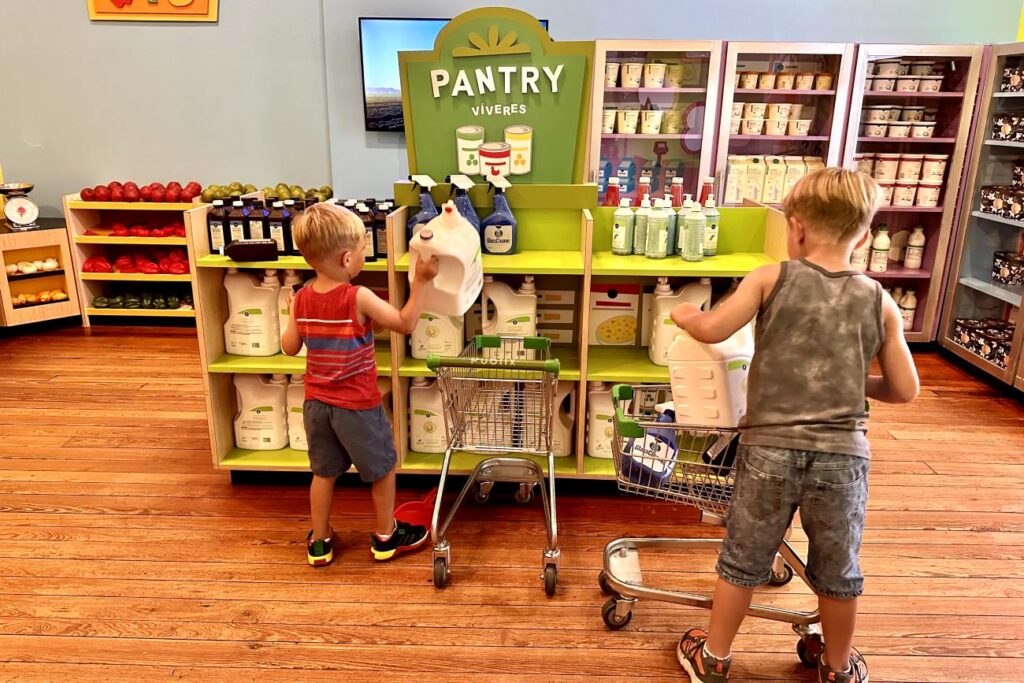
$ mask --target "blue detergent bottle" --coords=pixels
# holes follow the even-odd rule
[[[497,255],[510,255],[516,252],[517,236],[517,222],[510,208],[504,191],[512,186],[504,176],[488,177],[494,192],[494,211],[481,222],[482,245],[483,253]]]
[[[623,473],[631,481],[644,487],[663,488],[668,484],[673,473],[678,455],[678,448],[676,437],[674,404],[671,402],[656,405],[657,418],[656,422],[666,424],[664,428],[649,428],[644,437],[628,441],[623,455],[622,464]]]
[[[454,193],[454,203],[459,213],[480,233],[481,225],[480,219],[473,206],[469,194],[469,190],[474,186],[474,182],[467,176],[463,175],[450,175],[447,180],[452,184],[452,193]]]
[[[416,233],[439,213],[431,195],[431,190],[437,183],[428,175],[410,175],[409,180],[413,182],[415,187],[420,188],[419,197],[420,210],[407,221],[407,237],[410,241]]]

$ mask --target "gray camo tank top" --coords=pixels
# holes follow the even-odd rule
[[[884,339],[881,285],[856,271],[830,272],[812,263],[802,260],[782,262],[779,279],[758,313],[755,336],[756,345],[748,379],[747,413],[740,423],[742,444],[871,457],[866,435],[868,418],[865,394],[866,377]]]

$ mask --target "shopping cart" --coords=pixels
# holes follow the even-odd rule
[[[534,486],[540,490],[547,530],[547,543],[542,559],[544,588],[548,596],[553,595],[557,584],[559,557],[555,495],[554,458],[551,447],[551,429],[556,387],[560,368],[559,361],[551,357],[550,339],[537,337],[476,336],[457,357],[428,356],[426,365],[438,375],[448,444],[442,464],[438,494],[435,501],[431,525],[434,586],[445,587],[450,573],[450,546],[445,533],[468,493],[475,490],[476,501],[485,502],[496,482],[519,484],[515,500],[525,503],[532,499]],[[441,525],[439,525],[444,490],[453,451],[503,455],[484,459],[476,465]],[[510,456],[506,453],[547,455],[549,491],[545,486],[543,470],[537,462],[526,457]]]
[[[672,399],[669,385],[617,385],[612,388],[614,412],[614,459],[619,490],[627,493],[690,505],[700,510],[702,523],[723,526],[735,485],[735,460],[738,444],[737,430],[703,427],[660,421],[654,406]],[[707,609],[711,609],[712,599],[705,595],[672,591],[644,585],[640,564],[640,549],[663,549],[684,550],[717,548],[723,542],[719,539],[685,538],[619,538],[606,545],[602,572],[597,577],[602,591],[611,596],[603,606],[602,616],[608,629],[619,630],[630,622],[634,605],[641,598]],[[748,615],[791,624],[799,639],[796,650],[804,665],[816,666],[824,646],[818,612],[796,611],[761,605],[751,605]],[[788,532],[775,557],[770,586],[786,585],[795,573],[808,585],[805,564],[789,544]],[[658,447],[668,434],[675,437],[677,452]]]

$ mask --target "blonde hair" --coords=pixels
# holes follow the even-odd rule
[[[365,234],[366,229],[359,217],[346,208],[331,204],[317,203],[301,212],[292,224],[292,234],[294,242],[306,260],[313,265],[341,252],[354,250],[358,245],[360,236]]]
[[[799,217],[809,231],[840,243],[848,242],[859,236],[870,224],[881,202],[881,187],[869,176],[862,172],[833,167],[828,167],[811,172],[799,180],[783,201],[782,207],[787,217]]]

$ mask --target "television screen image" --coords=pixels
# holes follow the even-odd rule
[[[398,51],[432,50],[437,35],[449,20],[444,18],[359,18],[360,46],[363,80],[365,130],[371,131],[404,132],[404,125],[401,96]],[[548,28],[548,20],[540,20],[543,27]]]

